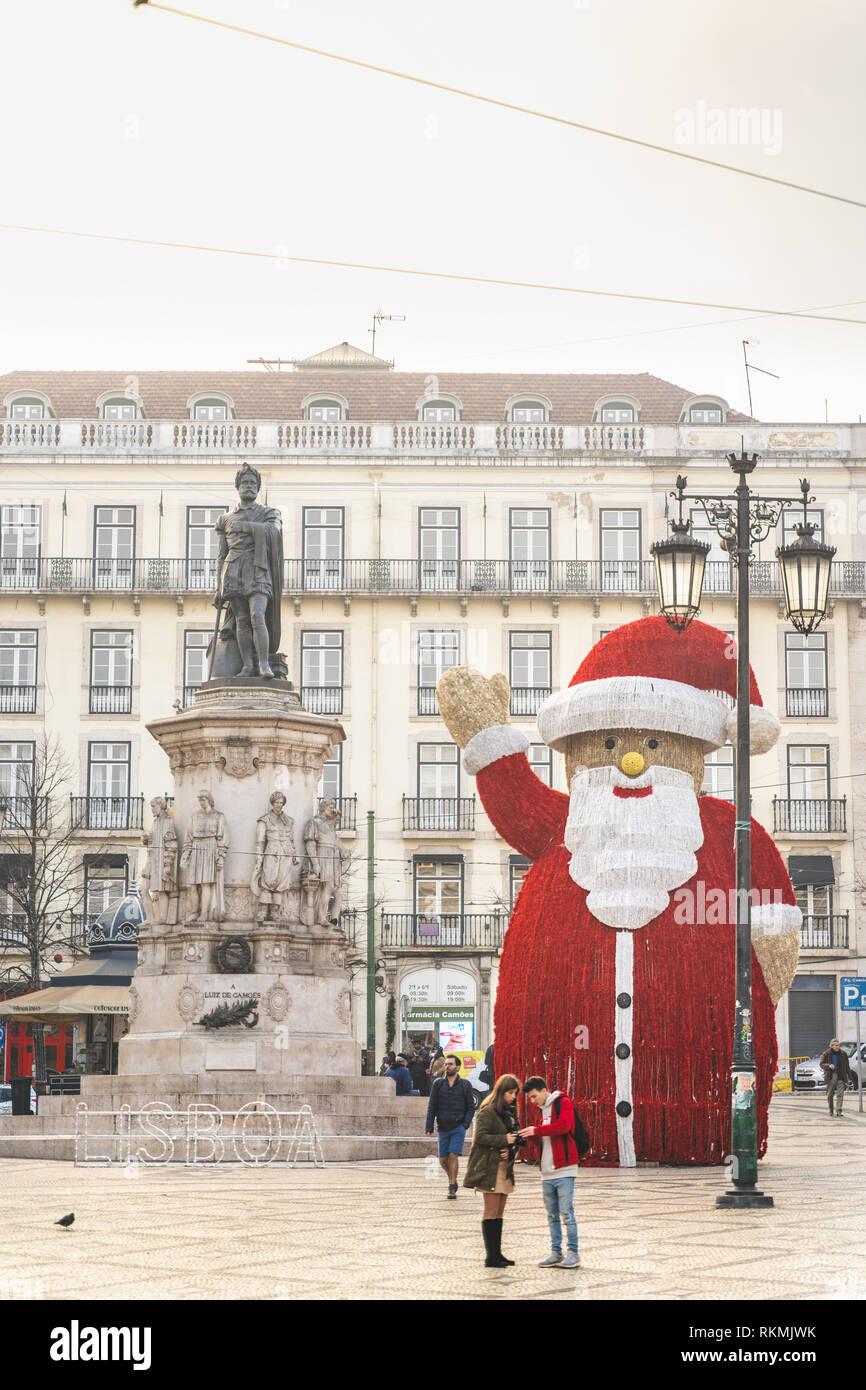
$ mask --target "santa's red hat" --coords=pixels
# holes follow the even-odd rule
[[[736,712],[713,691],[736,698],[737,666],[736,643],[725,631],[694,620],[683,633],[673,629],[661,615],[622,625],[598,641],[581,664],[568,688],[549,697],[540,707],[537,726],[545,742],[561,752],[568,737],[582,732],[605,729],[636,728],[683,734],[703,741],[705,752],[736,742]],[[765,753],[773,747],[781,730],[778,719],[763,707],[754,672],[750,670],[750,752]]]

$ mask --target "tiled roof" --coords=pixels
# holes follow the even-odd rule
[[[684,402],[698,394],[650,374],[431,373],[362,369],[306,369],[281,372],[251,371],[16,371],[0,376],[0,403],[12,392],[36,391],[48,397],[56,418],[96,418],[98,397],[111,390],[140,396],[148,419],[187,419],[189,397],[204,392],[230,396],[239,419],[296,420],[302,417],[301,402],[316,394],[343,396],[348,402],[350,420],[415,420],[420,397],[454,396],[461,402],[463,419],[494,422],[506,419],[506,403],[515,397],[540,395],[550,400],[552,422],[589,423],[598,399],[626,394],[641,404],[641,424],[673,425],[679,422]],[[729,420],[745,420],[749,418],[731,410]]]

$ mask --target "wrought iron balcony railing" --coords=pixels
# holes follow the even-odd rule
[[[341,714],[343,709],[343,690],[341,686],[302,686],[300,696],[302,708],[307,712],[321,714]]]
[[[402,800],[403,812],[403,831],[475,831],[475,796],[450,798],[432,797],[409,797],[404,795]]]
[[[328,800],[335,800],[340,816],[339,829],[354,832],[357,828],[357,795],[335,798],[330,798],[326,796],[318,798],[318,810]]]
[[[144,795],[134,797],[110,796],[70,796],[71,821],[74,827],[80,830],[138,830],[143,829]]]
[[[131,712],[132,706],[132,686],[117,686],[91,686],[89,694],[89,712],[103,714],[127,714]]]
[[[347,596],[389,594],[458,593],[462,596],[541,594],[557,597],[587,595],[595,598],[614,593],[634,594],[654,601],[657,593],[651,561],[545,560],[473,560],[431,561],[412,559],[315,559],[289,558],[284,561],[284,591],[290,596],[326,592]],[[216,580],[215,562],[172,558],[141,558],[133,560],[96,560],[89,558],[0,559],[0,590],[48,593],[67,592],[89,594],[99,590],[122,592],[176,594],[214,592]],[[834,597],[866,597],[866,561],[836,561],[831,566],[830,595]],[[750,591],[755,597],[780,598],[782,591],[777,561],[760,561],[750,567]],[[710,561],[705,568],[705,593],[733,596],[736,588],[729,562]]]
[[[0,688],[0,713],[7,714],[34,713],[36,709],[36,685],[24,685],[2,684]]]
[[[183,693],[183,703],[185,709],[191,706],[193,702],[193,697],[196,691],[201,688],[197,683],[193,685],[185,685]]]
[[[849,945],[849,914],[845,912],[831,915],[804,915],[800,931],[800,944],[803,949],[847,949]]]
[[[24,914],[14,913],[2,913],[0,917],[0,946],[7,947],[28,947],[30,938],[27,929],[27,919]]]
[[[786,693],[786,713],[788,717],[826,717],[828,712],[828,692],[826,688],[787,688]]]
[[[396,913],[382,911],[379,943],[384,947],[415,947],[427,949],[446,948],[469,948],[498,950],[502,944],[508,918],[505,913],[494,912],[477,914]]]
[[[846,829],[846,798],[805,799],[773,797],[774,833],[844,833]]]
[[[4,837],[17,833],[26,834],[34,829],[43,830],[48,827],[49,813],[49,799],[47,795],[5,795],[0,792],[0,809],[3,813],[2,822]]]
[[[439,715],[438,701],[435,686],[418,686],[417,711],[418,715]]]
[[[551,693],[550,687],[512,687],[510,698],[510,714],[519,717],[527,717],[536,715],[542,703]]]

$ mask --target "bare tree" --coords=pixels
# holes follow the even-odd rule
[[[73,786],[74,767],[57,735],[45,734],[35,743],[32,763],[17,764],[13,791],[0,794],[0,892],[3,902],[0,931],[0,987],[9,996],[41,988],[55,971],[52,956],[64,947],[82,949],[84,942],[78,923],[84,923],[84,865],[78,850],[80,825],[72,818],[70,792]],[[43,1081],[47,1075],[43,1024],[32,1024],[35,1080]]]

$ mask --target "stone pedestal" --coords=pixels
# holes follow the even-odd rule
[[[288,682],[234,679],[212,681],[198,690],[192,707],[173,717],[158,719],[147,727],[168,754],[175,790],[173,811],[179,844],[182,848],[193,817],[200,811],[199,794],[205,790],[225,819],[224,914],[221,920],[188,920],[197,894],[182,892],[169,915],[177,925],[148,922],[139,933],[139,964],[132,983],[128,1033],[119,1045],[119,1075],[157,1078],[166,1075],[246,1077],[253,1093],[260,1074],[360,1076],[360,1049],[352,1034],[352,996],[345,966],[348,942],[337,924],[317,920],[299,883],[305,857],[304,830],[316,811],[316,789],[325,759],[345,735],[338,721],[300,711],[296,694]],[[270,810],[269,797],[279,790],[285,798],[284,814],[293,820],[294,866],[277,920],[257,921],[260,905],[250,889],[256,855],[257,821]]]

